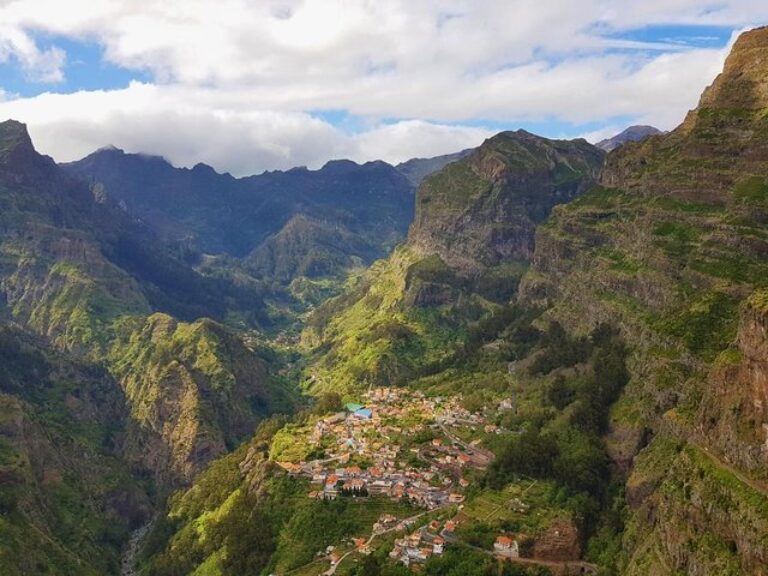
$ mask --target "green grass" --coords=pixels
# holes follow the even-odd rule
[[[711,292],[700,296],[698,300],[692,301],[688,307],[674,316],[659,320],[657,327],[664,333],[680,338],[691,351],[709,360],[713,360],[719,352],[727,348],[735,336],[738,316],[738,306],[739,302],[737,298],[722,292]]]

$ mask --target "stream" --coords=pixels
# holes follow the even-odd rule
[[[151,527],[154,520],[151,520],[132,532],[127,545],[121,557],[121,576],[137,576],[136,567],[137,556],[141,542]]]

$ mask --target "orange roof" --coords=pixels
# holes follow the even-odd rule
[[[496,540],[496,544],[497,543],[504,546],[511,546],[513,542],[513,539],[507,536],[498,536]]]

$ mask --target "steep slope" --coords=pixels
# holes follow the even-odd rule
[[[147,228],[104,197],[100,190],[64,173],[51,160],[36,153],[23,125],[10,121],[0,125],[0,221],[0,290],[3,313],[43,337],[55,348],[108,369],[111,383],[126,401],[131,439],[125,456],[143,472],[155,477],[161,490],[189,480],[206,462],[228,450],[252,431],[257,421],[274,408],[286,408],[282,391],[270,380],[262,355],[245,347],[241,335],[211,320],[197,320],[203,316],[223,320],[245,327],[253,326],[263,307],[260,292],[250,283],[202,276],[182,261]],[[190,321],[186,323],[175,321],[171,315]]]
[[[604,139],[595,144],[595,146],[606,152],[610,152],[623,145],[629,142],[635,142],[640,141],[650,136],[662,134],[663,132],[652,126],[642,125],[634,125],[627,128],[618,134],[610,138]]]
[[[0,572],[10,575],[43,574],[98,575],[118,572],[121,545],[130,530],[147,520],[150,514],[149,500],[120,458],[122,451],[121,431],[128,417],[120,389],[102,369],[74,362],[45,348],[43,343],[15,327],[1,325],[0,330]]]
[[[301,168],[237,179],[202,165],[189,169],[177,169],[161,158],[125,153],[116,149],[103,149],[77,162],[64,165],[65,170],[103,185],[107,195],[149,224],[165,242],[178,247],[190,262],[196,262],[202,254],[225,255],[244,259],[244,269],[261,278],[287,283],[299,276],[338,276],[353,262],[361,260],[366,263],[383,256],[403,238],[413,214],[413,197],[410,182],[393,167],[382,162],[371,162],[361,165],[348,161],[332,161],[316,172]]]
[[[471,275],[483,268],[514,260],[527,261],[532,255],[535,226],[546,218],[554,205],[567,202],[586,190],[597,177],[603,154],[585,141],[551,141],[523,131],[502,133],[490,139],[463,161],[453,163],[425,180],[418,192],[415,221],[409,232],[409,245],[424,253],[438,255],[450,266]]]
[[[625,572],[633,574],[663,574],[677,569],[691,574],[732,573],[763,574],[765,563],[765,526],[768,500],[757,482],[764,478],[768,457],[764,411],[762,290],[768,270],[768,239],[765,228],[768,193],[768,29],[761,28],[740,36],[722,72],[681,126],[669,134],[625,145],[608,156],[601,187],[554,211],[551,220],[538,230],[533,267],[520,290],[527,301],[550,307],[548,314],[577,331],[604,319],[619,324],[635,351],[632,380],[614,415],[614,458],[627,469],[651,432],[657,434],[629,476],[630,502],[636,507],[626,539]],[[745,517],[755,529],[744,531]],[[728,546],[712,546],[711,542],[727,542]]]
[[[132,417],[127,432],[127,456],[139,467],[152,471],[159,486],[175,486],[188,483],[208,462],[227,453],[252,434],[259,420],[273,412],[290,412],[291,399],[286,388],[268,375],[266,362],[243,343],[236,333],[212,321],[204,319],[191,324],[181,323],[166,315],[154,314],[146,318],[126,320],[118,337],[113,341],[108,364],[123,388]]]
[[[356,387],[400,382],[413,377],[421,370],[446,358],[466,334],[467,326],[511,298],[533,252],[534,230],[555,205],[577,196],[595,182],[604,154],[584,141],[551,141],[522,131],[500,133],[462,160],[452,163],[426,179],[417,192],[416,218],[410,230],[407,243],[386,260],[377,263],[337,299],[329,302],[312,315],[304,332],[304,344],[317,353],[308,371],[310,389],[349,391]]]

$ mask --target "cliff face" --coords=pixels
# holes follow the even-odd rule
[[[440,362],[462,336],[467,324],[489,310],[489,303],[502,304],[511,300],[534,252],[534,231],[556,204],[568,202],[594,184],[604,154],[583,140],[553,141],[521,131],[498,134],[463,159],[451,163],[425,180],[416,194],[416,217],[410,229],[407,243],[393,252],[386,260],[375,263],[344,295],[325,304],[312,316],[304,332],[304,342],[318,353],[308,372],[312,389],[348,391],[367,382],[387,384],[404,382],[426,364]]]
[[[121,432],[128,418],[120,388],[102,369],[72,361],[65,356],[46,349],[42,341],[16,328],[0,326],[0,510],[3,520],[0,524],[0,573],[11,575],[48,573],[94,575],[116,573],[119,566],[120,545],[130,531],[150,517],[149,500],[122,460]]]
[[[234,316],[249,325],[262,305],[259,293],[247,283],[203,276],[179,259],[154,233],[87,184],[64,173],[51,160],[36,153],[23,124],[11,121],[0,124],[0,300],[4,319],[15,321],[42,337],[53,349],[105,369],[104,378],[124,404],[127,419],[120,425],[130,431],[125,457],[134,465],[153,474],[163,489],[188,481],[195,472],[251,432],[257,420],[283,399],[279,386],[269,385],[266,365],[259,355],[246,348],[237,334],[201,317],[228,318]],[[192,320],[188,323],[175,321],[174,316]]]
[[[698,417],[699,427],[697,431],[720,453],[724,454],[728,461],[764,481],[768,476],[768,313],[766,307],[766,292],[758,291],[744,303],[741,310],[738,331],[735,344],[720,357],[710,373]]]
[[[768,202],[768,90],[768,28],[745,33],[736,43],[723,71],[680,127],[668,134],[625,145],[608,156],[599,186],[566,206],[556,207],[550,220],[538,229],[532,269],[522,282],[522,299],[548,307],[547,314],[577,331],[604,320],[619,324],[635,351],[632,381],[614,411],[610,444],[616,463],[630,472],[629,485],[644,486],[643,496],[632,500],[635,510],[625,544],[630,558],[624,569],[631,574],[660,574],[675,569],[696,573],[761,573],[760,533],[740,533],[740,527],[747,516],[762,526],[765,520],[765,493],[744,481],[764,474],[766,463],[765,436],[764,327],[759,295],[752,296],[768,273],[768,236],[765,231]],[[648,470],[632,468],[635,453],[644,445],[648,430],[656,434],[646,452],[651,454],[670,441],[691,442],[683,452],[689,459],[655,461],[648,456]],[[655,465],[656,481],[646,485],[641,478]],[[728,548],[706,546],[712,539],[731,543]]]
[[[455,162],[425,180],[417,193],[416,216],[407,240],[411,247],[425,254],[437,254],[450,266],[470,275],[475,274],[484,268],[515,260],[530,260],[533,253],[535,227],[546,218],[554,205],[568,202],[591,186],[597,177],[604,154],[584,141],[551,141],[523,131],[502,133],[488,140],[465,159]]]
[[[269,413],[279,401],[280,395],[269,382],[266,363],[244,345],[236,334],[207,319],[190,324],[181,323],[166,315],[154,314],[145,320],[130,321],[131,325],[113,344],[110,363],[125,392],[132,419],[128,429],[127,454],[134,461],[153,472],[161,487],[188,483],[208,462],[223,455],[252,433],[258,421]]]

